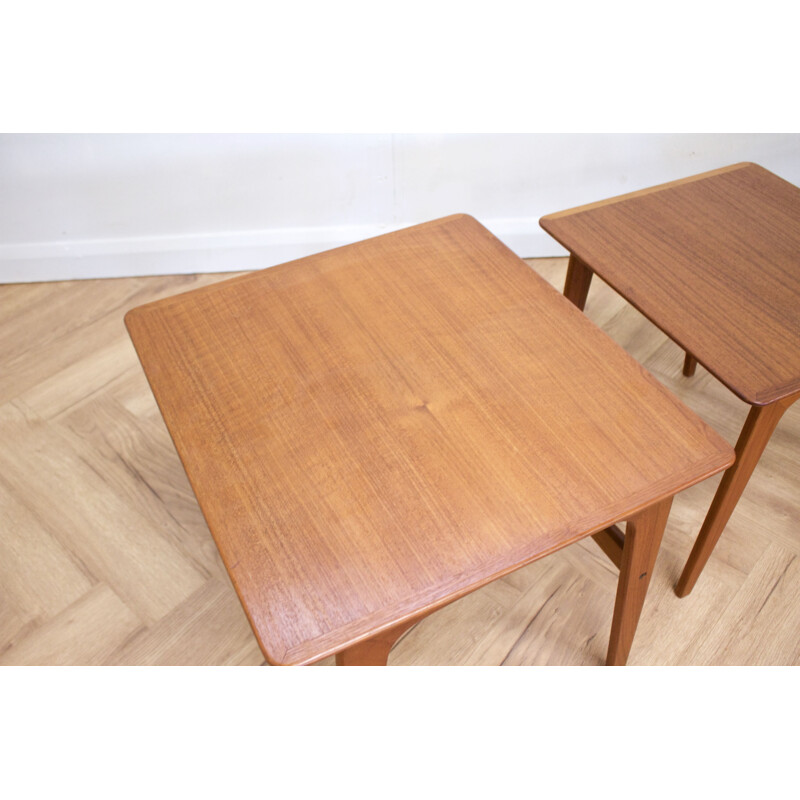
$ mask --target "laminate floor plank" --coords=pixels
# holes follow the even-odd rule
[[[0,317],[2,328],[0,332],[0,360],[7,363],[25,355],[34,355],[50,345],[60,342],[69,332],[82,331],[100,319],[113,318],[139,291],[141,284],[137,277],[115,281],[100,294],[90,281],[73,281],[3,286],[4,297]]]
[[[228,580],[210,579],[183,602],[155,623],[139,630],[106,658],[106,664],[147,665],[173,666],[178,665],[213,665],[223,663],[230,665],[259,665],[265,662],[242,608],[229,582]]]
[[[30,609],[21,610],[15,607],[0,583],[0,657],[18,641],[26,639],[38,626],[42,622],[41,618],[31,615]]]
[[[30,408],[43,419],[50,420],[71,409],[100,392],[127,373],[132,373],[136,366],[130,362],[129,344],[120,338],[116,338],[108,345],[90,353],[27,390],[16,398]]]
[[[574,570],[567,564],[557,563],[537,580],[525,596],[529,618],[514,644],[500,663],[509,666],[532,665],[600,665],[605,663],[614,598],[595,583]],[[634,649],[628,663],[636,663]]]
[[[162,419],[136,419],[111,396],[104,396],[83,404],[58,421],[65,437],[73,436],[81,442],[74,445],[78,448],[84,443],[90,443],[94,461],[100,466],[111,491],[145,518],[150,529],[160,531],[163,537],[178,548],[204,578],[214,575],[227,580],[227,574]]]
[[[0,656],[0,665],[69,665],[78,664],[90,666],[102,664],[119,643],[129,636],[141,623],[124,602],[105,584],[98,584],[74,603],[35,629],[26,637],[17,642]]]
[[[75,439],[68,439],[57,428],[20,411],[17,405],[0,406],[0,468],[5,482],[26,505],[36,508],[37,516],[66,548],[70,548],[96,579],[108,584],[145,619],[157,619],[190,594],[203,582],[205,576],[138,511],[114,490],[108,478],[110,466],[95,457],[90,446],[78,447]]]
[[[53,616],[90,591],[95,582],[70,550],[55,538],[37,516],[36,511],[24,506],[0,473],[0,528],[3,532],[0,538],[0,590],[4,597],[4,602],[24,611],[25,617]]]
[[[0,363],[4,364],[0,378],[0,404],[15,398],[82,360],[93,357],[94,353],[115,341],[129,345],[122,318],[129,309],[147,301],[205,285],[220,276],[198,276],[168,276],[149,279],[127,278],[103,281],[102,292],[97,292],[98,281],[76,281],[51,284],[52,290],[49,296],[41,297],[21,320],[10,322],[7,329],[0,333]],[[15,304],[21,304],[23,295],[15,291]],[[98,368],[97,377],[101,379],[104,373]]]
[[[488,630],[492,630],[507,606],[517,600],[520,592],[502,579],[456,601],[422,620],[397,643],[390,654],[389,662],[412,666],[431,664],[428,654],[434,651],[438,654],[436,664],[449,665],[469,663],[469,655]]]
[[[794,665],[800,660],[800,558],[773,544],[767,547],[759,561],[722,614],[715,617],[707,632],[694,649],[693,657],[703,664]]]

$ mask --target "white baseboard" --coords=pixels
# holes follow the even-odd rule
[[[393,225],[367,225],[296,228],[189,235],[65,241],[0,245],[0,283],[12,283],[251,270],[260,269],[375,236],[412,224]],[[539,228],[536,220],[518,218],[480,221],[518,255],[527,258],[565,255],[564,249]]]

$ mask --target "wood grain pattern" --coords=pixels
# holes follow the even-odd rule
[[[735,448],[736,463],[725,472],[712,502],[705,520],[676,587],[677,596],[683,597],[690,593],[709,558],[776,427],[784,413],[796,400],[797,396],[789,396],[766,406],[753,406],[743,427]]]
[[[737,462],[723,477],[675,591],[682,598],[691,591],[713,550],[783,412],[800,396],[800,190],[757,165],[744,163],[545,217],[540,224],[572,251],[563,293],[583,310],[595,271],[686,350],[682,375],[693,377],[699,360],[730,389],[754,406],[736,444]]]
[[[618,526],[614,525],[593,535],[593,538],[600,548],[608,557],[615,566],[619,569],[622,564],[622,555],[624,544],[624,534]]]
[[[621,294],[744,401],[760,406],[800,391],[800,190],[759,166],[747,162],[641,192],[542,217],[540,225]]]
[[[593,275],[590,269],[574,255],[570,255],[563,293],[577,307],[582,310],[585,306]]]
[[[457,215],[143,306],[128,313],[126,322],[187,474],[265,655],[272,663],[307,663],[362,642],[667,498],[732,463],[732,449],[474,219]]]
[[[617,599],[613,618],[607,664],[617,666],[626,664],[654,568],[660,544],[669,514],[672,498],[668,498],[627,520],[617,594]]]
[[[689,176],[665,183],[644,188],[610,198],[606,198],[576,207],[548,214],[544,219],[553,220],[583,212],[605,207],[616,203],[635,199],[670,188],[677,187],[700,180],[741,168],[748,165],[746,162],[722,167],[717,169]]]
[[[214,665],[261,664],[264,660],[194,497],[121,319],[128,307],[226,278],[230,274],[116,279],[0,286],[0,450],[10,455],[0,472],[0,660],[3,664]],[[640,665],[788,665],[800,663],[800,559],[797,513],[800,484],[800,404],[786,410],[691,597],[679,600],[672,591],[716,488],[716,476],[676,495],[628,663]],[[618,580],[617,570],[591,539],[585,539],[505,576],[433,613],[404,634],[391,651],[389,663],[403,665],[598,665],[604,663]],[[604,282],[596,278],[586,306],[586,314],[731,443],[735,441],[749,408],[700,367],[691,382],[681,375],[682,351]],[[123,567],[137,558],[125,545],[126,529],[117,525],[120,507],[171,546],[154,551],[155,569],[139,572],[139,592],[155,592],[175,574],[180,583],[189,562],[200,575],[201,587],[173,594],[156,619],[142,619],[135,595],[126,601],[126,582],[80,558],[90,540],[94,551],[109,550]],[[49,417],[50,402],[37,411],[19,399],[40,383],[59,385],[73,405]],[[41,474],[51,469],[51,447],[92,468],[73,480],[41,481]],[[536,259],[527,263],[560,291],[564,284],[567,259]],[[70,506],[77,501],[83,509],[79,528],[65,525],[47,509]],[[118,340],[120,376],[107,381],[107,364],[96,356]],[[13,459],[15,449],[31,451],[23,462]]]

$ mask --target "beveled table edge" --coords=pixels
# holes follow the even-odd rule
[[[638,502],[622,515],[614,517],[551,548],[537,553],[532,557],[513,565],[439,600],[422,605],[410,612],[378,626],[368,634],[354,636],[343,644],[325,645],[319,650],[306,647],[302,643],[286,651],[277,659],[273,653],[268,654],[262,643],[255,626],[251,626],[266,660],[273,666],[301,666],[315,663],[355,645],[366,641],[403,623],[422,618],[500,579],[610,527],[626,520],[640,512],[669,498],[673,498],[682,491],[700,483],[732,466],[735,460],[734,449],[728,444],[726,460],[708,468],[701,476],[687,480],[677,490],[658,493],[645,502]],[[308,642],[322,642],[329,638],[337,638],[333,635],[342,629],[338,628]]]
[[[745,168],[756,168],[772,175],[779,180],[784,180],[755,162],[738,162],[738,163],[639,190],[542,216],[539,220],[540,227],[591,271],[595,272],[588,258],[583,255],[578,248],[572,249],[558,235],[547,227],[548,222],[632,199],[730,172]],[[715,370],[711,368],[701,359],[692,353],[696,361],[701,365],[739,399],[751,406],[765,407],[800,392],[800,383],[793,381],[778,387],[772,387],[770,391],[757,391],[749,393],[734,386]],[[610,287],[672,341],[687,352],[690,352],[681,341],[665,331],[658,322],[606,276],[596,273],[598,277]]]
[[[678,186],[706,179],[721,174],[749,167],[764,168],[753,162],[739,162],[734,164],[667,182],[647,187],[631,192],[563,210],[542,216],[539,221],[540,226],[549,234],[553,235],[546,227],[545,222],[614,204]]]

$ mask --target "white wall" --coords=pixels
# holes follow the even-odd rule
[[[0,136],[0,282],[5,282],[260,268],[411,224],[458,212],[472,213],[522,257],[561,255],[564,251],[538,227],[538,217],[554,211],[743,160],[755,161],[800,186],[800,134],[478,134],[459,135],[113,134],[8,134]]]

